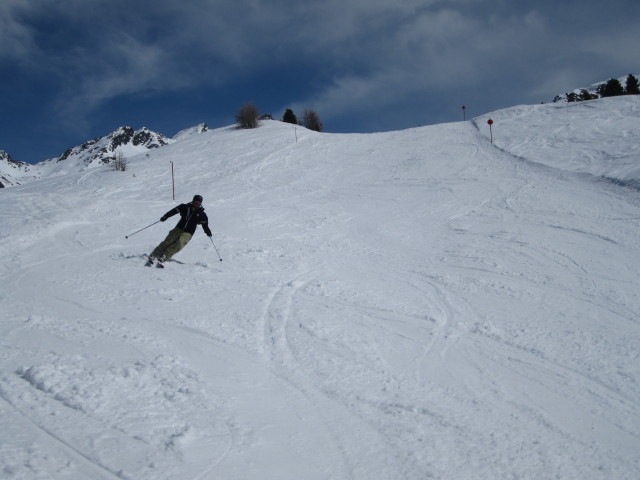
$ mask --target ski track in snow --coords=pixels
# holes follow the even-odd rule
[[[131,159],[127,173],[98,168],[2,190],[0,232],[3,319],[0,323],[0,474],[3,478],[198,479],[357,479],[492,478],[635,479],[640,473],[639,301],[640,198],[637,191],[600,181],[600,177],[635,179],[637,98],[570,106],[524,106],[493,113],[495,145],[488,143],[484,116],[469,122],[369,135],[324,135],[272,121],[253,131],[226,129],[208,132]],[[175,162],[180,202],[202,193],[223,263],[201,231],[166,269],[144,268],[144,255],[162,239],[176,219],[124,238],[171,209],[169,159]]]

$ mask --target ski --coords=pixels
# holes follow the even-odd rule
[[[196,267],[205,268],[210,268],[210,265],[204,262],[199,261],[194,263],[189,263],[174,259],[159,259],[145,254],[143,255],[134,255],[138,258],[141,257],[145,258],[144,266],[148,267],[152,267],[155,265],[156,268],[165,268],[165,263],[168,262],[174,263],[180,265]],[[135,256],[131,256],[127,258],[132,258]]]

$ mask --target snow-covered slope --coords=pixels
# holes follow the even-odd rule
[[[598,108],[584,109],[580,115],[553,104],[494,116],[496,144],[490,144],[483,120],[369,135],[320,134],[270,120],[254,131],[218,128],[130,159],[126,173],[100,167],[6,189],[0,197],[0,301],[0,462],[3,478],[110,479],[497,479],[636,479],[640,474],[640,278],[640,195],[637,191],[566,170],[584,141],[605,158],[617,156],[607,139],[593,133],[574,143],[573,134],[617,121],[619,105],[605,100]],[[164,270],[145,268],[142,256],[161,240],[176,221],[161,222],[125,240],[125,236],[156,221],[173,206],[170,161],[174,162],[177,202],[201,193],[223,262],[201,230]],[[540,119],[572,122],[571,128],[557,128],[545,142],[530,138]],[[633,135],[619,136],[629,150],[637,149]],[[547,149],[545,166],[540,163],[539,145]]]
[[[490,113],[474,119],[474,123],[486,134],[490,131],[486,121],[490,118],[496,123],[492,126],[494,145],[523,159],[565,170],[606,178],[618,183],[640,189],[640,96],[622,96],[569,104],[537,105],[523,105]]]

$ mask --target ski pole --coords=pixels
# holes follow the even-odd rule
[[[209,237],[219,258],[219,261],[222,262],[222,259],[214,242],[213,241],[212,237]]]
[[[125,236],[126,239],[130,238],[129,237],[134,235],[154,225],[158,223],[160,223],[160,219],[159,221],[153,223],[137,231]]]

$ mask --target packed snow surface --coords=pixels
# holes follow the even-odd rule
[[[119,173],[102,165],[0,191],[0,477],[4,479],[244,479],[248,480],[381,479],[640,479],[640,191],[629,187],[640,160],[638,97],[627,97],[577,104],[524,106],[493,113],[493,145],[485,116],[471,121],[377,134],[323,134],[271,120],[254,130],[219,128],[128,159],[128,171]],[[164,270],[145,267],[143,256],[165,237],[177,216],[129,236],[196,194],[203,195],[217,249],[199,228],[190,244]],[[170,162],[174,162],[176,197],[173,201]],[[600,177],[624,180],[625,187]]]

